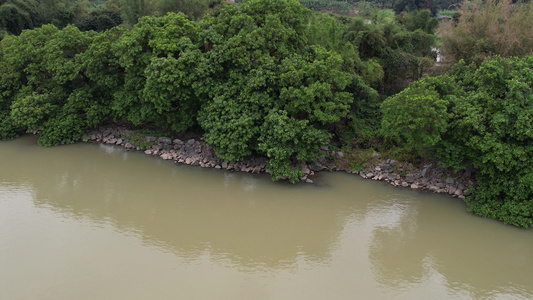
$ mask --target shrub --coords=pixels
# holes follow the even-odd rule
[[[533,54],[533,4],[522,2],[514,4],[512,0],[497,1],[493,0],[488,0],[481,2],[464,2],[459,11],[460,19],[444,21],[439,28],[439,33],[442,39],[442,54],[447,65],[451,66],[462,59],[468,64],[473,62],[479,66],[486,57],[497,55],[504,57],[510,57],[515,56],[522,57]]]
[[[533,57],[504,59],[499,57],[484,60],[479,68],[462,62],[456,65],[448,75],[427,79],[411,84],[409,88],[398,95],[388,98],[383,104],[383,134],[395,140],[399,145],[412,150],[433,149],[444,165],[459,170],[472,166],[477,170],[477,186],[466,202],[470,211],[481,216],[495,218],[507,223],[522,227],[531,227],[533,223]]]

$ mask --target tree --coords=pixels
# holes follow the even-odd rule
[[[104,8],[95,8],[91,10],[88,14],[82,17],[77,20],[76,25],[80,30],[85,31],[91,30],[98,31],[104,31],[112,28],[121,24],[122,24],[122,19],[120,11],[112,9],[106,7]]]
[[[181,12],[187,15],[191,19],[199,19],[206,13],[209,8],[221,3],[221,0],[182,0],[178,1],[174,0],[121,0],[117,3],[119,0],[115,0],[110,3],[109,7],[120,7],[122,14],[122,18],[127,25],[131,26],[135,25],[140,18],[146,16],[164,16],[168,13],[172,12],[176,13]]]
[[[38,2],[34,0],[29,0],[25,1],[21,0],[0,0],[0,32],[4,31],[11,34],[18,35],[25,29],[33,28],[39,24],[39,22],[37,10]]]
[[[384,136],[393,140],[410,152],[425,158],[431,157],[435,151],[436,146],[442,141],[442,135],[447,131],[451,115],[448,109],[455,97],[459,95],[459,87],[450,76],[445,76],[426,78],[410,84],[408,88],[401,92],[386,99],[382,105],[382,126],[381,131]]]
[[[396,1],[393,7],[394,12],[397,14],[401,13],[402,11],[411,12],[418,10],[425,9],[426,9],[430,11],[432,16],[435,16],[437,12],[437,8],[436,1],[432,0],[400,0]]]
[[[436,42],[436,36],[428,32],[434,28],[434,19],[427,16],[427,11],[412,13],[404,13],[394,21],[384,21],[380,23],[370,23],[360,18],[354,18],[348,25],[344,34],[344,39],[355,45],[358,49],[361,60],[369,63],[361,64],[360,72],[365,73],[364,69],[376,66],[374,62],[379,62],[383,75],[380,80],[372,85],[384,95],[391,95],[404,89],[410,81],[419,79],[428,67],[432,65],[435,60],[435,54],[432,49]],[[408,28],[401,23],[409,24]]]
[[[297,166],[303,162],[316,158],[320,146],[326,144],[332,136],[327,132],[332,125],[347,117],[353,98],[351,93],[344,91],[352,80],[352,76],[342,70],[343,62],[341,56],[318,46],[308,46],[306,36],[309,12],[294,0],[244,1],[239,7],[228,6],[222,10],[216,19],[206,19],[201,27],[208,28],[202,33],[205,37],[206,60],[199,63],[198,72],[203,75],[204,83],[198,94],[205,102],[200,111],[198,119],[200,126],[205,130],[204,138],[215,150],[219,156],[228,161],[238,161],[251,154],[258,153],[269,157],[268,167],[275,180],[284,177],[296,182],[303,175]]]
[[[489,0],[482,3],[476,2],[464,2],[459,11],[459,19],[443,22],[439,29],[442,42],[442,54],[446,65],[450,67],[462,59],[467,63],[473,62],[479,66],[486,57],[497,55],[504,57],[510,57],[515,56],[522,57],[533,54],[533,6],[529,3],[521,3],[513,4],[511,0],[499,1]]]
[[[471,166],[477,170],[476,176],[477,186],[466,200],[469,211],[482,216],[494,218],[513,225],[523,227],[533,227],[533,134],[533,57],[504,59],[500,57],[486,59],[478,68],[474,64],[466,65],[463,61],[456,65],[448,75],[427,79],[411,84],[409,88],[397,95],[389,98],[383,103],[383,134],[410,150],[430,149],[423,154],[435,153],[444,165],[459,171]]]
[[[479,68],[468,67],[462,62],[452,70],[452,74],[467,93],[465,97],[456,100],[452,109],[453,117],[450,123],[450,129],[444,139],[440,154],[448,165],[458,168],[464,168],[468,163],[478,170],[477,179],[478,186],[467,200],[469,210],[481,216],[495,218],[516,226],[525,227],[533,226],[533,151],[533,57],[504,59],[500,57],[484,60]]]
[[[98,90],[93,87],[82,72],[82,65],[78,58],[90,45],[95,34],[94,32],[81,33],[75,26],[68,26],[61,30],[52,25],[46,25],[38,29],[25,31],[19,36],[7,37],[0,45],[2,52],[0,67],[8,76],[2,76],[0,83],[0,88],[2,96],[3,108],[9,107],[9,124],[3,123],[3,129],[7,128],[11,135],[22,130],[33,132],[37,130],[41,131],[38,142],[43,145],[54,145],[73,142],[79,139],[86,128],[95,126],[107,117],[107,107],[98,94]]]
[[[183,13],[175,14],[170,13],[164,17],[143,17],[132,29],[121,36],[117,43],[112,46],[114,56],[118,58],[119,71],[123,76],[123,84],[116,89],[114,96],[114,109],[120,117],[137,124],[152,122],[162,127],[178,131],[184,131],[194,126],[197,112],[200,104],[196,99],[192,86],[196,79],[194,70],[201,54],[201,46],[198,41],[198,24],[188,20]]]
[[[41,24],[52,24],[59,28],[63,28],[70,24],[73,24],[85,15],[87,11],[87,1],[57,0],[39,0],[38,11],[40,18]]]

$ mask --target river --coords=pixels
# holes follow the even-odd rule
[[[498,222],[469,215],[461,201],[450,197],[397,188],[343,173],[321,173],[316,184],[273,183],[267,176],[236,173],[220,170],[180,165],[114,146],[81,143],[50,148],[39,147],[33,135],[0,143],[0,299],[344,299],[533,299],[533,231],[518,229]]]

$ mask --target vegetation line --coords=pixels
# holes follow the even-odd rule
[[[483,3],[464,3],[451,19],[434,18],[436,7],[420,7],[421,3],[405,6],[406,1],[397,1],[393,6],[395,13],[371,10],[356,17],[313,12],[295,0],[248,0],[238,4],[215,1],[190,1],[190,5],[180,7],[175,1],[153,0],[148,1],[108,0],[104,7],[87,10],[87,3],[75,1],[4,1],[0,2],[0,117],[0,139],[12,138],[23,132],[39,132],[39,144],[49,146],[78,141],[86,131],[108,122],[127,122],[135,126],[170,132],[195,132],[227,163],[239,162],[251,155],[267,157],[266,167],[274,180],[285,178],[295,183],[303,178],[302,166],[322,157],[320,148],[327,147],[347,154],[377,151],[393,159],[416,164],[428,160],[456,171],[476,169],[477,186],[465,200],[471,212],[522,227],[533,226],[533,56],[533,11],[532,4],[488,0]],[[436,47],[442,51],[444,61],[436,65]]]

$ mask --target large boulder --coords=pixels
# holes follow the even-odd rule
[[[159,137],[158,139],[158,143],[161,144],[165,144],[169,145],[172,144],[172,140],[170,138],[166,137]]]

